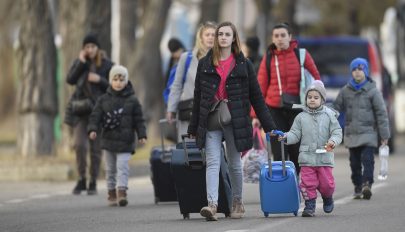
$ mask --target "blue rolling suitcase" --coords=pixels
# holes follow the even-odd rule
[[[182,135],[183,144],[177,144],[177,148],[173,150],[171,162],[171,168],[174,179],[180,211],[184,219],[190,219],[190,213],[199,213],[202,207],[208,205],[206,191],[206,170],[205,157],[203,152],[197,148],[195,142],[185,142],[186,135]],[[221,156],[221,163],[219,177],[218,207],[216,212],[225,214],[226,217],[229,217],[231,208],[232,194],[228,166],[224,154],[224,149],[222,149]]]
[[[289,161],[285,161],[284,146],[284,142],[281,140],[282,161],[271,161],[270,138],[268,133],[266,135],[268,146],[267,148],[269,156],[268,163],[261,166],[259,183],[261,208],[266,218],[270,214],[293,213],[296,217],[300,206],[300,197],[296,171],[293,162]]]

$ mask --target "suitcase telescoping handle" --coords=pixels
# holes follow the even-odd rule
[[[168,123],[168,120],[166,119],[160,119],[159,122],[160,131],[161,143],[162,151],[164,154],[164,129],[165,129],[163,125],[163,124]]]
[[[169,123],[167,119],[163,118],[165,119],[160,119],[159,122],[160,131],[161,143],[162,151],[164,155],[165,148],[164,147],[164,138],[165,126],[163,124]]]
[[[272,171],[271,154],[272,154],[271,149],[270,134],[268,131],[266,134],[267,145],[268,159],[269,173],[269,177],[272,178]],[[283,139],[280,143],[281,147],[282,165],[282,172],[283,176],[286,176],[286,167],[285,160],[284,145],[284,141]],[[279,136],[284,136],[284,134],[282,131],[274,130],[273,133]]]
[[[188,154],[187,145],[185,139],[188,138],[190,139],[190,135],[188,134],[183,134],[181,135],[182,141],[185,157],[185,163],[189,168],[190,166],[189,158]],[[206,166],[205,165],[206,159],[205,160],[205,155],[204,151],[201,151],[202,161],[202,167]]]

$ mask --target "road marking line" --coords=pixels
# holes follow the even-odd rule
[[[351,195],[337,200],[335,201],[335,205],[341,205],[346,204],[351,201],[354,200],[353,197],[353,195]],[[388,184],[385,182],[379,182],[381,183],[374,184],[372,188],[372,192],[375,192],[375,190],[385,186],[386,185]],[[323,208],[321,207],[319,207],[319,208]],[[318,206],[317,208],[318,210]]]
[[[227,230],[229,231],[224,231],[227,232],[248,232],[252,230]]]
[[[33,195],[28,198],[32,199],[43,199],[51,197],[53,195],[47,194],[36,194],[38,195]]]
[[[13,204],[20,203],[30,200],[26,198],[27,199],[13,199],[5,202],[5,203],[9,204]]]
[[[12,199],[4,202],[2,203],[9,204],[14,204],[26,202],[35,199],[45,199],[57,196],[64,196],[73,194],[69,191],[63,190],[60,191],[57,191],[50,194],[37,194],[29,196],[26,198],[22,198]],[[138,177],[134,177],[129,179],[130,185],[133,186],[139,187],[140,186],[150,185],[151,181],[150,176],[142,176]],[[106,189],[105,185],[100,186],[102,187],[98,187],[99,190],[104,190]],[[4,205],[0,203],[0,207]]]

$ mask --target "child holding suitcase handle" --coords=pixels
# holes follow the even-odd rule
[[[296,117],[290,130],[284,134],[279,134],[279,141],[285,140],[287,144],[294,144],[301,141],[298,162],[301,168],[300,179],[301,177],[300,186],[301,193],[305,201],[305,206],[302,217],[313,217],[315,212],[317,194],[316,190],[319,191],[323,199],[323,211],[330,214],[334,209],[333,195],[335,187],[335,183],[332,171],[334,164],[334,155],[333,150],[342,140],[342,130],[337,119],[338,113],[324,105],[326,97],[326,91],[322,82],[316,79],[306,91],[306,98],[305,105],[302,112]]]

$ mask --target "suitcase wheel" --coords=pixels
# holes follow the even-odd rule
[[[294,214],[296,217],[298,215],[298,211],[295,211]]]
[[[269,213],[265,212],[264,215],[266,218],[269,216]]]
[[[184,213],[183,215],[183,219],[190,219],[190,214],[188,213]]]
[[[160,199],[157,197],[155,197],[154,202],[156,205],[157,205]]]

